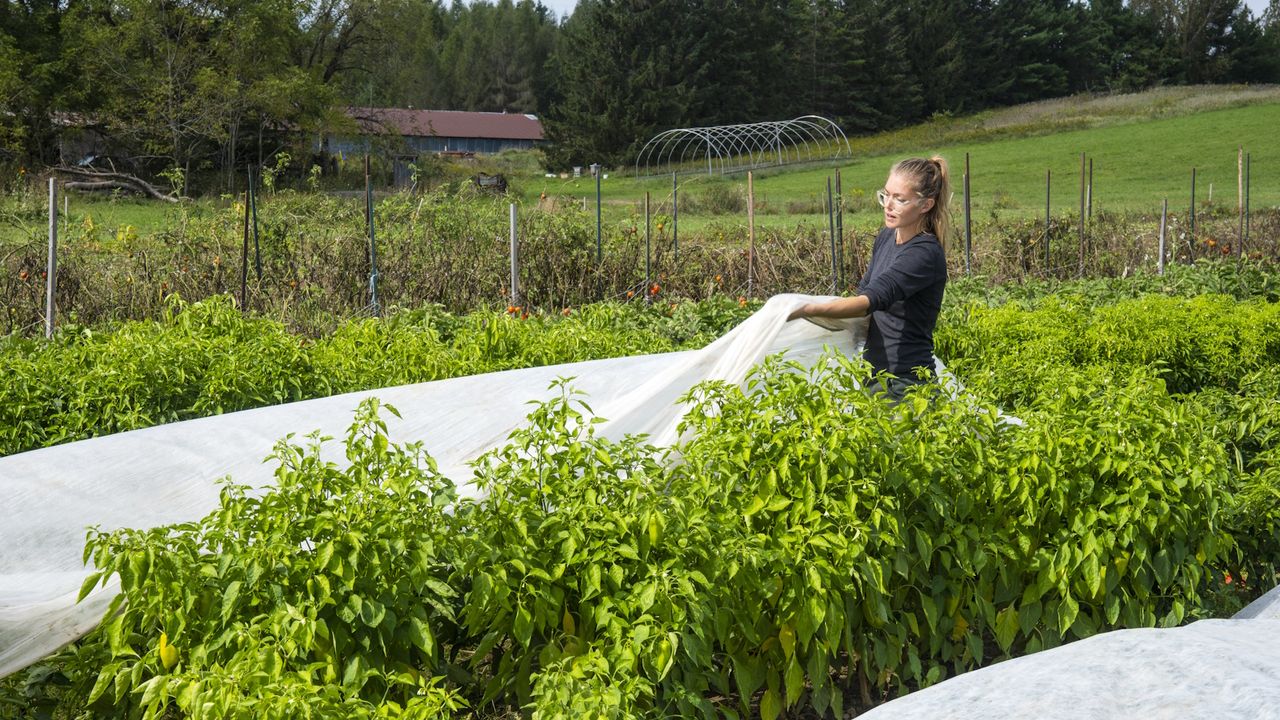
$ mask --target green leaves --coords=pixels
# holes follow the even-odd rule
[[[1059,635],[1065,637],[1068,631],[1076,619],[1080,609],[1078,604],[1074,598],[1068,594],[1064,594],[1058,605],[1058,612],[1057,627]]]
[[[1019,619],[1019,612],[1015,607],[1011,606],[1000,611],[997,616],[996,625],[996,639],[1001,651],[1008,653],[1018,633],[1022,631]]]
[[[1117,627],[1178,623],[1196,615],[1213,565],[1235,550],[1221,519],[1268,508],[1267,444],[1280,419],[1263,399],[1250,407],[1260,420],[1219,427],[1212,412],[1184,405],[1146,370],[1120,378],[1057,366],[1052,388],[1024,409],[1025,427],[998,423],[993,406],[972,398],[888,405],[857,390],[867,366],[832,354],[808,369],[772,357],[741,387],[711,384],[690,392],[685,441],[672,455],[635,437],[611,440],[595,435],[596,420],[566,379],[509,440],[476,465],[483,499],[462,502],[420,448],[397,446],[373,401],[362,407],[344,440],[346,465],[321,462],[318,447],[278,446],[278,487],[258,495],[228,484],[219,509],[197,523],[155,530],[90,533],[88,550],[96,568],[81,592],[117,574],[126,594],[105,626],[83,642],[82,698],[139,705],[141,698],[250,716],[295,698],[358,704],[370,714],[403,712],[426,687],[444,706],[460,695],[550,718],[563,709],[642,716],[775,715],[802,704],[824,714],[842,702],[838,682],[856,682],[873,695],[901,693],[996,659]],[[1232,503],[1233,472],[1253,472],[1254,504]],[[155,644],[161,634],[182,640],[174,663]],[[1224,437],[1239,445],[1239,458],[1223,450]]]
[[[109,611],[107,624],[84,641],[86,649],[109,660],[85,695],[101,700],[109,692],[147,713],[157,713],[175,698],[183,708],[212,707],[218,715],[280,716],[274,709],[301,698],[318,707],[353,702],[341,715],[371,718],[383,702],[405,707],[420,700],[418,677],[430,677],[441,663],[437,628],[452,628],[460,594],[453,587],[449,554],[455,551],[455,518],[445,511],[454,496],[452,485],[436,473],[419,448],[391,445],[372,401],[362,405],[347,441],[348,469],[319,461],[320,443],[303,448],[278,445],[277,486],[258,496],[231,484],[223,492],[223,506],[198,522],[152,530],[89,534],[89,551],[100,570],[85,581],[86,591],[111,573],[121,574],[122,594]],[[454,689],[433,685],[427,692],[444,706],[459,707]],[[401,678],[404,668],[413,668],[409,683]]]
[[[701,347],[748,315],[751,311],[724,297],[662,311],[633,305],[598,304],[552,321],[521,321],[483,310],[458,318],[433,305],[376,320],[352,321],[308,335],[291,333],[283,324],[267,318],[243,315],[230,297],[211,287],[209,299],[188,303],[173,297],[154,321],[125,322],[113,327],[60,335],[53,343],[26,344],[12,341],[0,346],[0,455],[169,422],[347,392],[509,369]],[[373,438],[374,455],[385,451],[387,440]],[[184,265],[208,261],[202,256],[179,259]]]
[[[102,571],[92,573],[83,581],[80,589],[77,595],[77,602],[81,601],[101,582],[103,575]]]
[[[780,714],[782,710],[782,703],[777,691],[769,688],[762,696],[759,707],[762,720],[775,720]]]
[[[223,622],[227,622],[236,608],[242,584],[240,580],[229,582],[223,593],[223,597],[221,607],[221,618]]]

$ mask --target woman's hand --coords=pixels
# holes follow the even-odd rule
[[[793,320],[805,318],[810,315],[809,310],[811,304],[807,303],[792,311],[787,318],[788,322]]]

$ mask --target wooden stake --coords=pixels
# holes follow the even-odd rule
[[[55,328],[55,306],[57,261],[57,222],[58,212],[56,200],[56,178],[49,177],[49,200],[48,253],[46,269],[46,315],[45,330],[46,338],[51,338]]]
[[[1166,256],[1166,239],[1168,206],[1168,201],[1166,197],[1163,203],[1159,236],[1159,245],[1158,274],[1163,275],[1165,270]]]
[[[1238,201],[1237,206],[1238,219],[1237,246],[1238,255],[1242,249],[1244,238],[1244,185],[1243,176],[1244,172],[1243,163],[1243,151],[1242,146],[1238,146]]]
[[[1195,208],[1196,190],[1196,168],[1191,168],[1191,191],[1189,217],[1189,233],[1188,237],[1189,251],[1189,263],[1194,264],[1196,257],[1196,212]]]

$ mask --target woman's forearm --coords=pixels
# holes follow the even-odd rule
[[[822,303],[807,303],[790,314],[789,320],[807,317],[846,318],[853,318],[862,317],[868,314],[870,309],[870,299],[864,295],[859,295],[854,297],[846,297]]]

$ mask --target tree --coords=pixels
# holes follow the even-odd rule
[[[464,9],[455,8],[456,20],[444,41],[440,56],[441,69],[450,77],[447,109],[533,113],[541,109],[537,93],[547,85],[546,65],[554,46],[555,25],[547,8],[530,0],[514,3],[510,0],[499,0],[497,5],[479,1]]]
[[[920,116],[927,117],[936,113],[954,113],[971,111],[988,106],[988,78],[1000,75],[993,72],[1000,59],[995,50],[997,39],[989,24],[990,3],[985,0],[904,0],[903,9],[909,19],[903,33],[904,47],[897,51],[905,53],[920,85],[923,104]]]
[[[1255,19],[1248,7],[1241,5],[1230,23],[1232,31],[1224,47],[1226,69],[1225,74],[1227,79],[1234,82],[1257,83],[1271,83],[1280,82],[1280,28],[1266,26],[1263,20]],[[1272,9],[1278,5],[1274,3]]]
[[[65,47],[65,18],[80,3],[51,0],[26,0],[0,4],[0,152],[29,161],[52,162],[57,160],[58,111],[74,108],[83,91],[75,82],[77,57]]]
[[[796,32],[787,0],[706,0],[683,26],[669,28],[670,33],[688,35],[689,63],[701,78],[691,88],[691,96],[685,112],[684,125],[720,125],[785,119],[807,111],[796,101],[793,69],[788,61],[786,49]]]
[[[1231,33],[1231,21],[1240,6],[1239,0],[1133,0],[1132,5],[1140,14],[1147,15],[1158,24],[1163,37],[1167,38],[1165,52],[1177,61],[1177,68],[1172,79],[1184,82],[1199,83],[1221,80],[1227,68],[1223,52]]]
[[[1001,59],[993,68],[995,75],[989,78],[989,86],[986,92],[987,102],[994,105],[1016,104],[1066,94],[1069,86],[1068,59],[1073,49],[1068,46],[1068,24],[1071,20],[1069,4],[1063,0],[1025,0],[1014,2],[1006,1],[997,3],[991,10],[990,24],[997,39],[996,55]]]
[[[73,15],[74,41],[82,67],[81,86],[95,88],[93,103],[84,106],[129,152],[143,170],[154,172],[177,168],[186,180],[196,171],[213,169],[219,165],[228,172],[227,183],[232,184],[242,136],[255,137],[258,161],[262,161],[264,129],[306,129],[327,104],[322,71],[307,72],[290,61],[290,53],[305,42],[291,0],[224,0],[220,3],[135,0],[87,3]]]
[[[688,109],[706,71],[697,57],[695,40],[680,29],[695,24],[699,7],[681,0],[583,0],[564,26],[553,60],[559,82],[560,102],[549,108],[543,125],[552,144],[548,154],[553,165],[601,163],[615,166],[631,159],[643,143],[657,131],[681,126],[688,117]]]
[[[884,130],[922,117],[924,113],[920,79],[916,74],[907,53],[903,52],[907,41],[903,30],[908,24],[907,12],[900,3],[892,0],[877,0],[870,2],[846,0],[842,11],[840,45],[847,50],[841,60],[841,91],[843,96],[836,112],[839,123],[846,131],[869,132]]]
[[[294,45],[294,58],[297,65],[307,70],[323,83],[328,84],[340,73],[357,70],[371,72],[377,67],[375,54],[359,52],[371,45],[373,21],[378,5],[377,0],[313,0],[298,3],[295,7],[295,21],[301,33]]]
[[[111,133],[134,147],[139,159],[177,168],[189,176],[192,165],[211,140],[218,141],[222,133],[221,115],[228,101],[227,84],[221,76],[215,52],[220,18],[199,8],[176,3],[155,3],[144,0],[126,0],[87,7],[77,17],[78,41],[85,65],[84,82],[97,84],[102,90],[96,114],[109,126]]]

